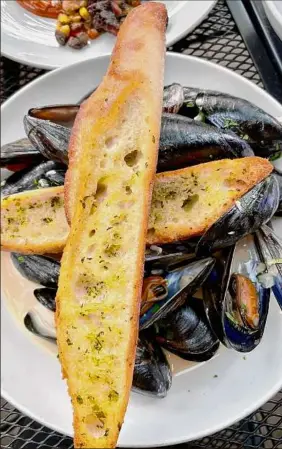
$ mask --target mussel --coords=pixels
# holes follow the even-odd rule
[[[136,391],[140,393],[147,394],[161,398],[165,397],[171,386],[172,380],[172,375],[170,367],[162,350],[154,340],[141,333],[139,337],[137,348],[133,378],[133,391]]]
[[[68,127],[72,127],[75,118],[78,112],[80,105],[51,105],[49,106],[37,108],[33,108],[28,111],[28,116],[34,118],[46,121],[48,121]]]
[[[267,223],[277,210],[279,199],[279,187],[276,178],[272,175],[270,175],[254,187],[247,193],[240,198],[230,210],[216,221],[206,232],[200,239],[196,249],[196,254],[201,255],[205,255],[215,250],[230,246],[246,235],[259,229],[262,225]]]
[[[275,153],[282,151],[282,127],[281,123],[269,114],[245,99],[239,98],[228,94],[215,91],[199,89],[192,87],[183,87],[184,99],[184,103],[188,106],[187,111],[189,113],[189,107],[197,107],[207,123],[209,123],[219,128],[227,130],[231,130],[248,142],[258,156],[268,157]]]
[[[216,128],[176,114],[163,114],[162,121],[160,144],[158,165],[157,171],[163,171],[175,169],[223,158],[233,158],[251,156],[254,154],[248,143],[232,132],[223,131]],[[35,110],[38,111],[36,117],[30,115],[32,110],[25,116],[24,121],[25,128],[27,135],[32,143],[42,154],[46,158],[62,162],[68,164],[68,144],[71,130],[65,126],[57,119],[57,123],[41,118],[47,116],[53,117],[54,113],[49,113],[49,106],[42,109],[46,112],[40,115],[41,109]],[[74,105],[69,105],[71,119],[78,110],[78,106]],[[68,108],[65,105],[64,110]]]
[[[66,170],[67,169],[62,168],[60,169],[49,170],[49,171],[45,173],[45,177],[47,181],[51,183],[52,186],[57,186],[64,185]]]
[[[71,129],[67,127],[57,123],[30,115],[32,110],[24,117],[24,126],[26,134],[34,147],[47,159],[50,159],[64,164],[68,164],[68,145],[71,133]],[[69,107],[72,111],[72,106]]]
[[[272,288],[273,293],[282,310],[282,241],[269,226],[263,225],[255,234],[255,239],[264,263],[260,265],[259,274],[258,278],[262,285]]]
[[[197,362],[209,360],[215,353],[219,346],[219,341],[211,329],[206,317],[202,299],[196,299],[187,297],[184,305],[157,322],[155,325],[156,339],[159,344],[173,353],[186,360],[197,361]]]
[[[56,311],[56,303],[55,301],[57,290],[56,288],[39,288],[34,290],[34,295],[38,302],[48,309],[54,312]]]
[[[46,311],[44,315],[37,309],[36,310],[32,310],[28,313],[26,315],[24,319],[24,324],[27,329],[32,333],[42,338],[56,342],[56,332],[54,322],[54,315],[48,315],[47,317]]]
[[[250,234],[240,240],[232,247],[224,250],[221,259],[218,259],[216,264],[209,277],[203,286],[203,295],[207,317],[211,327],[218,338],[225,346],[230,347],[240,352],[248,352],[253,350],[261,340],[264,330],[268,312],[270,295],[270,288],[267,288],[260,282],[259,275],[261,265],[264,261],[259,251],[253,234]]]
[[[141,330],[148,328],[159,319],[164,317],[170,312],[174,310],[184,303],[186,296],[194,294],[201,286],[209,274],[215,262],[211,257],[204,259],[193,261],[189,261],[189,254],[186,259],[184,255],[176,257],[161,258],[152,262],[145,263],[145,275],[143,283],[141,306],[140,327]]]
[[[1,148],[0,163],[0,167],[7,167],[14,171],[19,168],[23,168],[26,166],[39,163],[43,158],[39,151],[35,148],[27,138],[23,138],[2,146]]]
[[[15,266],[22,275],[29,280],[40,284],[46,287],[57,288],[58,281],[60,268],[60,263],[50,257],[34,255],[27,255],[16,253],[11,253],[11,258]]]
[[[53,161],[47,161],[41,163],[38,165],[26,168],[20,171],[14,173],[6,179],[5,179],[1,185],[1,195],[5,196],[21,192],[27,190],[31,190],[39,188],[48,187],[52,184],[45,179],[45,173],[51,170],[61,169],[61,165]]]
[[[215,160],[228,158],[232,159],[240,157],[253,156],[253,151],[247,143],[235,134],[230,132],[222,131],[212,126],[201,123],[184,116],[173,114],[163,114],[162,119],[159,151],[158,168],[158,172],[181,168]]]

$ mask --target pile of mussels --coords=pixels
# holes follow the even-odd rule
[[[140,321],[140,334],[136,357],[133,386],[135,390],[161,397],[165,396],[171,385],[171,372],[162,347],[184,359],[194,361],[204,361],[210,359],[218,349],[220,342],[227,347],[243,352],[249,352],[257,346],[263,335],[268,312],[271,289],[282,310],[282,242],[267,224],[274,214],[282,214],[282,174],[275,169],[273,173],[248,192],[199,239],[147,248],[146,255]],[[158,165],[158,171],[168,171],[217,159],[245,157],[255,155],[272,159],[281,157],[282,147],[282,126],[279,121],[247,101],[223,93],[186,87],[175,83],[165,87]],[[68,145],[72,125],[84,97],[78,105],[49,106],[30,110],[24,118],[24,127],[28,137],[4,146],[1,152],[1,166],[15,171],[2,185],[3,196],[31,189],[63,185],[68,162]],[[34,291],[35,298],[44,307],[55,313],[55,299],[60,267],[60,263],[53,258],[36,255],[24,255],[12,253],[12,260],[23,276],[42,285]],[[27,329],[39,336],[55,341],[55,330],[46,325],[43,314],[39,315],[38,307],[25,316],[24,323]]]

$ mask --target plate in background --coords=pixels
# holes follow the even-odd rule
[[[60,47],[55,38],[55,20],[39,17],[30,13],[23,8],[14,0],[1,0],[1,51],[4,56],[19,62],[36,67],[47,69],[52,69],[110,53],[112,51],[115,41],[115,36],[106,33],[94,40],[86,47],[80,50],[75,50],[68,47]],[[191,0],[183,1],[172,0],[170,1],[161,1],[167,6],[169,18],[169,23],[166,35],[167,43],[168,47],[190,32],[207,16],[216,3],[216,0]]]
[[[262,3],[266,14],[269,21],[274,30],[280,39],[282,40],[282,4],[281,0],[264,0]]]

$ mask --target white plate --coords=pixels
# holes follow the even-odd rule
[[[269,21],[277,35],[282,41],[282,2],[279,0],[265,0],[262,2],[267,16]]]
[[[189,364],[174,357],[173,362],[179,372],[173,379],[173,384],[167,398],[158,400],[132,393],[118,444],[123,447],[148,447],[178,443],[199,438],[219,430],[247,415],[266,401],[282,387],[282,314],[276,302],[272,299],[266,330],[261,344],[251,353],[245,356],[222,347],[217,356],[204,364]],[[13,314],[9,313],[6,299],[11,296],[22,305],[34,286],[22,278],[11,264],[9,254],[5,252],[2,256],[2,289],[3,293],[2,310],[2,388],[4,397],[25,413],[49,427],[68,435],[72,435],[72,411],[65,384],[61,379],[59,363],[51,352],[36,344],[29,333],[18,326]],[[50,73],[33,82],[16,94],[4,104],[2,114],[2,144],[24,136],[22,120],[24,114],[31,107],[49,104],[75,102],[99,83],[106,70],[109,60],[109,56],[77,64]],[[261,89],[242,77],[224,68],[196,58],[167,53],[165,82],[170,83],[174,81],[187,85],[220,90],[248,99],[275,116],[282,116],[282,106]],[[276,223],[282,235],[282,224],[281,220]]]
[[[54,35],[55,27],[55,20],[42,18],[34,15],[28,12],[17,4],[15,0],[1,0],[1,51],[3,55],[20,62],[33,66],[48,69],[52,69],[88,59],[104,55],[112,52],[115,40],[115,37],[107,33],[94,40],[85,48],[81,50],[74,50],[67,47],[60,47],[57,42]],[[216,3],[216,0],[197,0],[179,1],[174,0],[170,1],[161,1],[167,6],[169,17],[169,24],[167,32],[167,46],[171,45],[190,32],[206,17]]]

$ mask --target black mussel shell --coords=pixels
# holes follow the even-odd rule
[[[269,226],[264,225],[256,232],[255,237],[257,245],[264,262],[260,269],[260,273],[258,277],[261,283],[266,287],[271,287],[274,295],[275,296],[280,307],[282,310],[282,241]]]
[[[275,213],[275,215],[282,216],[282,173],[278,171],[275,169],[273,172],[273,174],[277,180],[277,181],[279,185],[279,191],[280,193],[279,198],[279,202],[278,207]]]
[[[223,248],[235,244],[239,239],[252,232],[254,232],[271,219],[277,209],[279,200],[279,187],[276,178],[272,175],[270,175],[254,187],[247,193],[240,198],[231,209],[216,221],[206,232],[202,237],[197,245],[196,254],[208,254],[214,250]]]
[[[261,156],[268,157],[277,152],[282,152],[282,125],[273,117],[247,100],[216,91],[205,90],[194,88],[184,87],[184,92],[185,104],[192,105],[196,105],[204,116],[207,122],[219,128],[231,130],[248,142],[252,147],[257,155]]]
[[[53,288],[39,288],[34,290],[34,295],[38,302],[48,309],[54,312],[56,311],[56,303],[55,299],[56,297],[57,289]]]
[[[49,170],[49,171],[45,173],[45,178],[49,181],[52,186],[59,186],[64,185],[66,171],[67,170],[62,168],[62,169],[53,170]]]
[[[55,326],[50,324],[37,310],[32,310],[31,312],[27,313],[24,319],[24,324],[27,329],[32,333],[40,337],[51,341],[56,342],[56,335]]]
[[[251,156],[254,154],[248,143],[241,139],[235,134],[222,131],[212,126],[204,124],[183,116],[174,114],[163,114],[162,117],[158,164],[157,169],[159,172],[181,168],[220,159],[229,158],[233,159],[240,157]]]
[[[68,165],[68,145],[71,133],[71,129],[67,127],[50,121],[37,118],[26,115],[24,118],[24,127],[27,136],[33,145],[44,157]]]
[[[60,268],[60,263],[53,259],[45,256],[31,255],[26,255],[18,253],[11,253],[11,257],[13,262],[15,266],[22,275],[29,280],[40,284],[46,287],[57,288],[58,281]]]
[[[205,314],[203,302],[201,299],[187,298],[187,303],[164,318],[155,324],[156,334],[156,340],[165,348],[171,352],[186,360],[195,361],[199,362],[209,360],[219,348],[219,342],[211,329]]]
[[[165,260],[171,261],[175,266],[175,261],[177,264],[182,257],[184,260],[195,259],[195,252],[199,239],[198,237],[185,241],[182,241],[159,245],[152,245],[146,248],[145,258],[146,266],[149,266],[149,262],[155,262]],[[176,262],[173,258],[177,258]]]
[[[239,240],[232,248],[225,249],[213,270],[203,286],[203,295],[207,317],[212,329],[219,339],[225,346],[230,347],[240,352],[251,352],[259,343],[263,334],[268,313],[270,294],[270,289],[263,286],[259,279],[259,273],[262,259],[257,247],[253,233]]]
[[[170,367],[162,350],[156,342],[150,338],[150,339],[140,333],[137,347],[133,379],[133,390],[138,392],[156,397],[162,398],[166,396],[169,389],[170,389],[172,381],[172,375]]]
[[[70,105],[52,105],[44,107],[37,108],[33,108],[28,111],[28,115],[31,117],[36,118],[41,120],[50,121],[54,123],[66,126],[72,127],[76,116],[79,110],[79,105],[74,105],[70,104]]]
[[[0,163],[0,167],[5,167],[8,165],[19,165],[24,164],[29,165],[39,163],[43,158],[40,152],[35,148],[34,148],[29,139],[23,138],[16,141],[6,144],[1,147]]]
[[[28,167],[20,171],[14,173],[6,179],[3,182],[1,186],[1,195],[6,196],[28,190],[33,190],[39,188],[49,187],[52,184],[46,180],[42,181],[45,177],[45,173],[51,170],[55,170],[62,167],[59,164],[53,161],[47,161],[32,167]]]
[[[177,114],[182,106],[184,101],[184,95],[183,88],[181,85],[177,83],[173,83],[173,84],[166,86],[165,86],[163,94],[163,112]]]
[[[177,257],[172,257],[171,259],[159,260],[150,264],[146,264],[145,269],[146,274],[143,280],[143,284],[141,305],[140,330],[146,329],[151,326],[158,320],[177,308],[185,301],[186,295],[192,295],[199,289],[209,274],[215,262],[211,257],[204,259],[193,261],[186,260],[181,256],[181,260],[177,260]]]

